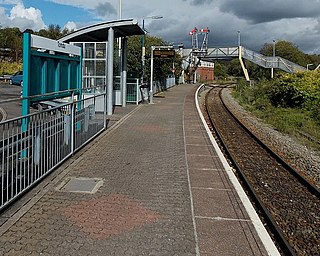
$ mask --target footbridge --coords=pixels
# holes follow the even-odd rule
[[[245,59],[265,68],[271,68],[269,69],[277,68],[289,73],[294,73],[298,71],[302,71],[306,70],[306,68],[290,61],[281,57],[277,56],[271,57],[273,56],[266,56],[254,51],[248,49],[243,46],[238,46],[234,47],[216,47],[208,48],[205,54],[198,56],[194,55],[195,57],[204,61],[213,62],[214,60],[221,59],[239,58],[239,60],[246,78],[249,82],[250,79],[247,70],[243,61]],[[192,59],[193,51],[190,49],[186,49],[184,52],[184,57]]]

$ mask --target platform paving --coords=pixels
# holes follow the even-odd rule
[[[109,129],[61,166],[38,186],[31,191],[0,216],[0,255],[173,255],[267,255],[241,202],[231,184],[216,153],[212,147],[195,108],[194,95],[197,85],[179,85],[165,92],[161,98],[154,97],[154,104],[131,105],[124,109],[116,109],[115,115],[109,117]]]

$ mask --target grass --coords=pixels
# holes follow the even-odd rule
[[[238,91],[234,91],[233,95],[244,108],[249,111],[279,132],[284,133],[289,135],[303,145],[312,148],[320,154],[320,146],[318,142],[320,141],[320,125],[319,121],[312,118],[309,111],[297,108],[290,108],[276,107],[271,104],[265,94],[258,88],[255,89],[251,88],[241,89],[241,93]],[[311,140],[312,137],[315,141]]]

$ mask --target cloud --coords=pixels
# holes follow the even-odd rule
[[[33,7],[27,8],[25,8],[23,4],[19,3],[18,4],[14,6],[11,10],[9,15],[6,14],[3,8],[0,8],[0,12],[1,24],[2,27],[18,27],[22,32],[26,29],[31,29],[35,31],[37,31],[45,27],[45,25],[42,19],[42,14],[40,10]]]
[[[11,5],[15,5],[23,2],[20,0],[0,0],[0,5],[4,4]]]
[[[191,39],[188,35],[189,31],[195,26],[200,29],[208,26],[211,31],[209,35],[209,46],[237,46],[237,31],[241,30],[241,41],[244,46],[258,51],[266,43],[270,43],[273,39],[286,40],[298,45],[305,52],[320,54],[319,44],[320,40],[320,19],[319,15],[320,5],[320,0],[309,0],[305,1],[297,0],[185,0],[150,0],[146,1],[128,0],[122,0],[122,18],[136,18],[142,25],[142,18],[160,14],[164,18],[159,20],[145,19],[145,29],[153,36],[159,36],[168,42],[185,43],[186,47],[191,46]],[[98,22],[117,19],[118,4],[120,0],[45,0],[54,3],[81,8],[87,13],[88,17],[81,17],[68,13],[67,20],[75,22],[68,22],[65,26],[74,26],[78,28]],[[0,21],[1,25],[11,26],[13,22],[9,18],[11,14],[7,10],[0,7]],[[35,21],[36,19],[27,20],[25,16],[20,18],[26,23],[31,22],[28,26],[34,27],[42,20]],[[0,0],[1,4],[11,2],[18,3],[20,0]],[[42,1],[35,1],[33,6],[40,8]],[[60,25],[63,26],[66,22],[65,17]],[[62,17],[57,17],[57,22]]]
[[[248,21],[252,23],[260,23],[273,21],[290,18],[313,17],[318,17],[320,8],[320,0],[310,0],[306,1],[296,0],[271,0],[267,1],[263,0],[256,0],[253,4],[253,0],[243,0],[241,1],[225,0],[219,7],[222,12],[231,13],[240,18]]]
[[[215,0],[181,0],[185,2],[190,2],[191,5],[203,5],[207,3],[209,4],[210,3],[214,1]]]
[[[112,15],[117,14],[117,12],[115,8],[108,2],[104,3],[100,3],[94,8],[94,12],[100,17],[107,17],[111,14]]]
[[[77,24],[76,23],[72,21],[68,21],[64,26],[64,29],[68,29],[70,31],[78,29],[77,28]]]

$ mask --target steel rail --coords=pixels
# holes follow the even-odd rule
[[[286,169],[295,177],[297,178],[299,182],[303,185],[313,194],[317,197],[319,198],[320,196],[320,189],[310,182],[295,169],[280,156],[264,143],[249,129],[232,113],[226,105],[221,96],[221,91],[219,92],[221,101],[222,102],[224,107],[228,112],[247,133],[256,140],[256,142],[264,148],[271,155]]]
[[[278,226],[273,218],[271,214],[260,199],[244,173],[239,166],[229,150],[223,139],[221,134],[214,123],[209,110],[208,109],[207,98],[208,100],[208,92],[206,95],[205,104],[207,115],[212,126],[217,135],[219,140],[223,147],[228,157],[234,166],[237,171],[237,173],[244,184],[255,204],[263,216],[268,225],[268,227],[276,239],[276,241],[284,254],[287,255],[296,256],[295,250],[291,246],[288,242],[283,233]],[[230,113],[230,112],[226,107],[222,100],[221,101],[223,104],[225,109]],[[214,89],[213,87],[210,91]]]

